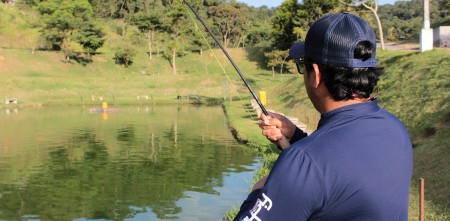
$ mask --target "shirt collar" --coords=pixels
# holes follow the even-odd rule
[[[319,122],[318,127],[319,128],[326,124],[332,119],[343,116],[352,116],[356,117],[365,115],[376,112],[380,110],[377,99],[372,100],[372,101],[355,104],[344,106],[328,112],[321,114],[321,118]]]

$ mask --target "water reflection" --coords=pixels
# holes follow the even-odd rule
[[[257,165],[254,153],[243,147],[236,144],[223,121],[223,114],[219,107],[187,108],[170,107],[156,108],[152,107],[150,111],[137,111],[133,108],[124,108],[118,113],[110,114],[107,121],[103,121],[100,115],[88,114],[88,111],[71,108],[22,110],[16,116],[0,117],[2,128],[0,135],[0,220],[180,220],[218,220],[231,205],[237,204],[244,198],[249,185],[245,180],[250,180]]]

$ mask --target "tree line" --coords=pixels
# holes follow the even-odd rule
[[[380,8],[380,18],[382,19],[386,37],[389,41],[408,40],[418,40],[420,37],[420,31],[423,26],[423,0],[413,0],[411,1],[398,1],[393,5],[385,5]],[[430,17],[432,28],[436,28],[443,25],[450,26],[450,0],[432,0],[430,3]]]
[[[206,38],[206,43],[203,37],[208,35],[203,28],[198,26],[181,0],[22,0],[18,4],[38,12],[41,37],[45,43],[45,49],[63,51],[67,61],[74,59],[80,62],[91,62],[91,57],[104,44],[106,34],[101,25],[113,21],[117,24],[116,33],[124,37],[126,43],[114,49],[116,63],[129,66],[137,52],[132,42],[145,42],[148,57],[152,60],[154,55],[162,56],[170,61],[174,73],[176,73],[176,58],[191,52],[202,53],[209,45],[216,46],[211,38]],[[269,8],[265,6],[256,8],[233,0],[191,0],[190,3],[204,19],[225,47],[259,47],[264,48],[267,66],[282,73],[286,65],[288,71],[293,69],[285,60],[289,46],[296,41],[303,40],[312,22],[330,12],[350,11],[369,21],[379,35],[379,40],[384,40],[385,36],[390,41],[418,39],[422,22],[423,8],[421,0],[399,1],[392,5],[385,5],[378,7],[376,0],[304,0],[300,2],[296,0],[285,0],[279,7]],[[436,25],[449,24],[450,0],[431,0],[431,22]],[[138,34],[132,31],[138,29]]]

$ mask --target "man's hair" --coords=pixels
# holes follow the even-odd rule
[[[371,95],[380,77],[383,73],[384,69],[380,67],[352,68],[318,64],[320,72],[321,72],[323,81],[325,85],[335,101],[349,100],[355,98],[369,98]],[[372,44],[368,41],[360,41],[357,45],[354,51],[354,58],[364,61],[371,58],[373,49]],[[312,68],[310,64],[308,68],[308,74]]]

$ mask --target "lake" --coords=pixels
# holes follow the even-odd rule
[[[1,110],[0,115],[0,220],[164,220],[203,221],[220,220],[228,210],[234,206],[238,207],[248,194],[255,172],[260,166],[260,160],[253,150],[236,142],[231,134],[221,107],[217,106],[131,106],[121,107],[110,113],[91,113],[89,107],[59,107],[15,109]]]

